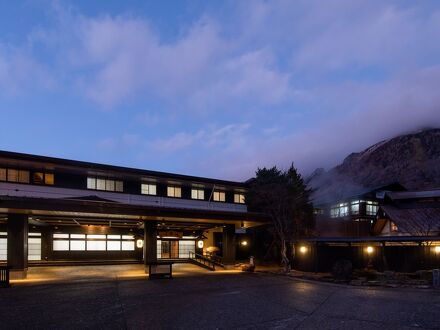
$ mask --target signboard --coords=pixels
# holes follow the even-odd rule
[[[159,231],[158,234],[161,238],[166,237],[178,238],[182,238],[183,234],[183,232],[173,231]]]

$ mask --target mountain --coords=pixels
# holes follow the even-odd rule
[[[314,195],[314,200],[316,204],[337,200],[344,197],[356,195],[368,190],[394,183],[399,183],[408,189],[413,190],[440,188],[440,129],[430,129],[415,133],[403,135],[387,140],[382,141],[358,153],[353,153],[346,157],[341,164],[327,171],[321,168],[314,171],[307,180],[310,187],[315,190]]]

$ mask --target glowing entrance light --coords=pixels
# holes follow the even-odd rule
[[[201,249],[204,247],[204,243],[203,240],[198,240],[197,245],[198,248]]]
[[[372,246],[368,246],[366,249],[367,254],[372,254],[374,252],[374,248]]]
[[[307,247],[305,246],[301,246],[299,249],[300,253],[305,254],[307,251]]]
[[[440,254],[440,246],[435,246],[434,248],[434,252],[437,254]]]
[[[242,246],[247,246],[248,244],[249,243],[245,240],[244,239],[241,243]]]
[[[144,241],[142,239],[138,239],[136,242],[137,249],[138,248],[143,248],[144,244]]]

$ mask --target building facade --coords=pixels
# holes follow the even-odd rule
[[[186,261],[194,254],[211,255],[210,248],[226,264],[234,263],[238,252],[248,244],[239,244],[246,240],[245,229],[263,224],[265,219],[260,215],[248,212],[245,202],[246,187],[244,183],[181,175],[40,156],[0,151],[0,261],[9,265],[16,276],[25,276],[28,266],[54,263],[61,264],[88,262],[143,262],[147,264],[163,260]]]

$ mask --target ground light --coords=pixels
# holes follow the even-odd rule
[[[301,246],[299,249],[300,253],[305,254],[307,251],[307,247],[305,246]]]

